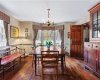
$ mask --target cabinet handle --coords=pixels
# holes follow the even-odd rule
[[[89,44],[88,46],[90,46]]]

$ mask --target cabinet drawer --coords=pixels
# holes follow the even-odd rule
[[[100,44],[93,44],[93,49],[95,49],[99,50],[100,48]]]
[[[90,43],[85,43],[85,47],[88,48],[92,48],[92,45],[94,44]]]

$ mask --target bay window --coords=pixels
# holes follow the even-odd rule
[[[54,44],[52,45],[60,45],[61,47],[61,39],[60,35],[59,30],[38,30],[37,36],[36,43],[37,46],[41,45],[45,45],[46,41],[50,41]]]

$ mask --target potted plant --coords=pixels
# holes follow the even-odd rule
[[[49,47],[53,44],[52,43],[51,41],[46,41],[46,44],[47,48],[51,48]]]

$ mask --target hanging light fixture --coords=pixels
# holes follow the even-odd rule
[[[47,19],[46,24],[44,20],[44,24],[49,25],[47,26],[54,25],[54,22],[52,21],[50,21],[50,11],[49,13],[50,9],[47,9],[48,13],[48,21]]]

